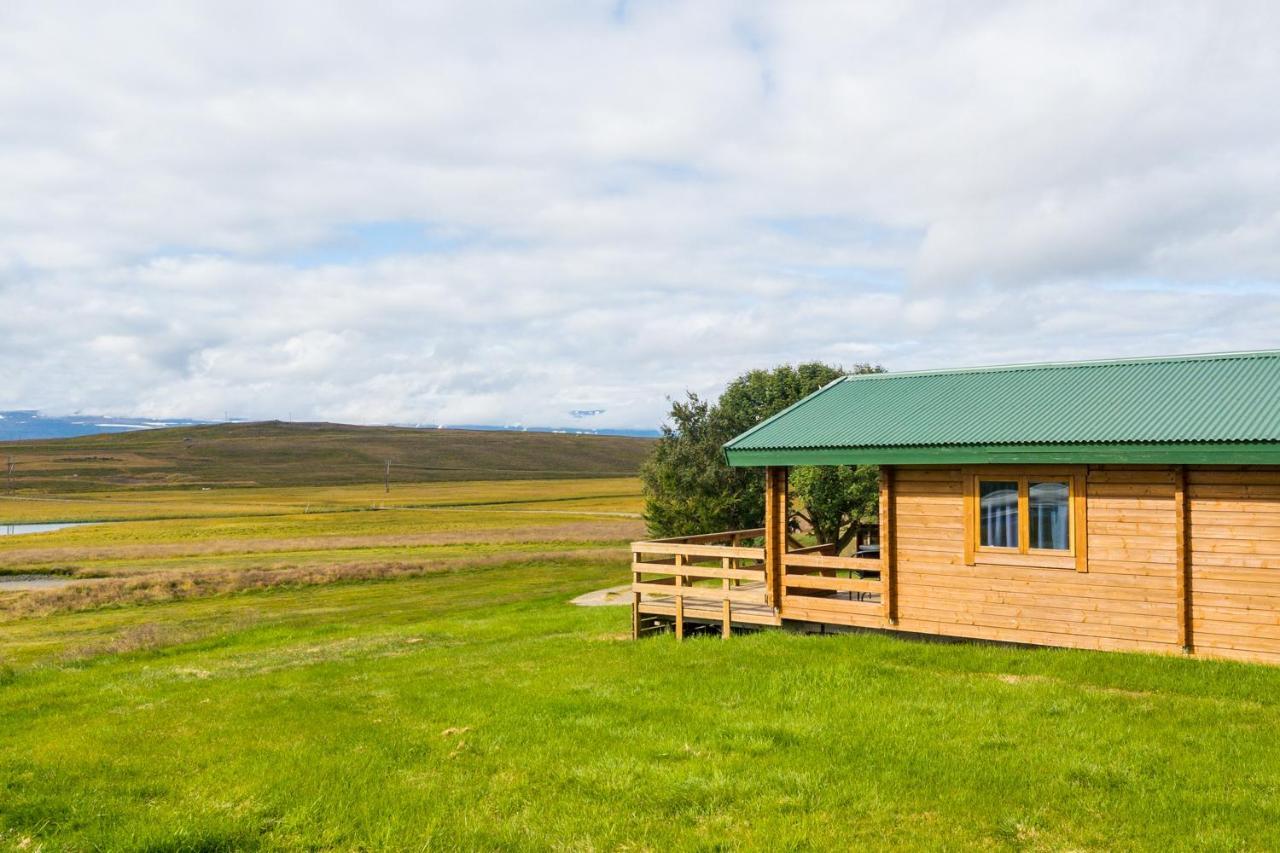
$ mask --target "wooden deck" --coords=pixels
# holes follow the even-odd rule
[[[730,636],[734,627],[778,626],[787,621],[866,627],[887,627],[879,559],[835,556],[829,544],[788,550],[781,556],[777,586],[771,590],[765,564],[765,547],[753,544],[764,536],[763,528],[632,543],[633,636],[670,629],[681,639],[688,625],[717,627],[723,636]]]

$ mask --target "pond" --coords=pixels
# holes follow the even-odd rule
[[[0,593],[6,592],[60,588],[79,581],[78,579],[56,575],[28,574],[24,575],[0,575]]]
[[[96,522],[69,522],[47,523],[6,523],[0,522],[0,536],[9,536],[48,532],[73,527],[86,526]]]

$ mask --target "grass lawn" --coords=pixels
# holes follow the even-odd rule
[[[500,564],[389,582],[336,584],[50,616],[0,624],[5,666],[0,696],[0,842],[15,847],[193,849],[272,847],[549,847],[587,849],[878,847],[1148,848],[1266,849],[1279,845],[1280,670],[1223,663],[1075,652],[929,644],[878,636],[802,636],[777,632],[678,645],[668,636],[630,643],[626,608],[574,608],[564,602],[574,594],[625,580],[623,562],[559,560]]]
[[[605,850],[736,848],[1267,849],[1280,847],[1280,669],[1170,658],[919,642],[880,635],[808,636],[779,632],[677,643],[669,636],[631,642],[627,608],[576,608],[566,603],[576,594],[625,582],[635,480],[415,486],[414,507],[360,512],[372,486],[328,489],[325,512],[304,512],[308,494],[282,489],[244,490],[226,504],[168,495],[166,517],[0,540],[0,572],[44,564],[69,573],[109,576],[80,599],[62,592],[0,595],[0,849],[508,848]]]

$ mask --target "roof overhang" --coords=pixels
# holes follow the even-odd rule
[[[737,467],[852,465],[938,465],[1015,463],[1020,464],[1163,464],[1280,465],[1280,442],[1240,442],[1236,443],[1152,443],[968,445],[879,447],[738,449],[726,446],[725,457],[730,466]]]

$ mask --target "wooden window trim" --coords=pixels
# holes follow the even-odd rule
[[[964,560],[967,565],[987,564],[1028,566],[1070,569],[1080,572],[1088,572],[1087,545],[1087,468],[1083,466],[991,466],[962,467],[964,510]],[[1070,517],[1069,549],[1030,549],[1029,483],[1033,481],[1058,481],[1067,484]],[[1017,481],[1018,485],[1019,532],[1017,548],[981,546],[979,538],[980,493],[979,482],[985,480]]]

